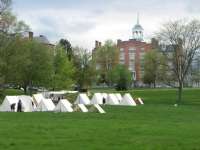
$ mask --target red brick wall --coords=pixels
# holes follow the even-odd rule
[[[136,49],[135,56],[135,67],[136,77],[136,81],[141,81],[141,77],[142,78],[140,73],[141,69],[140,59],[140,55],[142,51],[142,48],[144,48],[144,52],[146,52],[152,49],[152,44],[150,43],[143,42],[134,40],[124,41],[118,40],[117,45],[119,49],[123,48],[124,49],[125,57],[125,65],[128,66],[129,66],[129,50],[130,48],[134,48]]]

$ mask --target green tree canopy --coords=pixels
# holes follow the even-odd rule
[[[69,60],[70,62],[73,56],[73,53],[71,44],[68,40],[64,39],[61,39],[59,42],[59,44],[65,51]]]
[[[8,49],[3,49],[1,57],[2,60],[0,73],[1,72],[2,74],[4,79],[4,83],[13,83],[18,85],[24,88],[25,92],[26,92],[28,85],[29,87],[36,86],[41,86],[48,87],[51,80],[52,72],[53,66],[52,68],[53,53],[51,49],[50,49],[46,46],[39,43],[35,41],[30,40],[21,38],[22,37],[16,37],[10,44],[7,48]]]
[[[76,82],[77,86],[81,89],[88,89],[95,81],[96,74],[95,67],[91,59],[91,53],[86,49],[84,49],[79,47],[75,47],[73,48],[74,54],[74,63],[76,67],[76,73],[75,78],[76,76]]]
[[[104,83],[104,82],[108,83],[108,72],[111,70],[118,64],[119,60],[119,51],[116,44],[111,40],[107,40],[104,45],[97,48],[93,53],[93,61],[96,65],[96,67],[99,73],[100,73],[100,77],[99,82]]]
[[[150,85],[153,84],[155,88],[157,80],[158,81],[164,81],[164,76],[166,77],[167,70],[165,57],[162,54],[160,50],[160,52],[157,50],[151,50],[146,53],[144,61],[144,71],[143,82]]]
[[[132,80],[131,73],[126,66],[122,65],[119,65],[115,66],[112,70],[108,72],[108,78],[109,82],[113,85],[115,85],[116,89],[119,90],[126,90],[130,87]]]
[[[53,81],[53,85],[52,85],[54,89],[66,89],[71,87],[74,82],[75,69],[73,64],[67,58],[67,54],[66,54],[64,49],[58,45],[55,49],[54,64],[54,70]]]

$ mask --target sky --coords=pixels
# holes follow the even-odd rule
[[[148,41],[153,37],[155,32],[158,32],[162,25],[167,21],[179,19],[200,19],[200,0],[13,0],[12,10],[16,14],[19,20],[22,20],[29,25],[35,36],[44,35],[48,38],[50,42],[54,44],[62,38],[68,39],[72,44],[74,46],[79,46],[91,50],[94,48],[95,40],[104,41],[111,38],[115,43],[117,39],[126,40],[130,39],[132,36],[132,29],[137,21],[137,13],[140,13],[140,23],[143,27],[145,40]]]

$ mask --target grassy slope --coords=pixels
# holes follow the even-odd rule
[[[30,150],[39,149],[43,150],[56,149],[63,150],[67,149],[94,150],[111,149],[128,150],[132,149],[143,150],[171,150],[184,149],[182,150],[200,149],[200,105],[196,105],[200,100],[200,90],[191,90],[187,89],[184,94],[184,105],[177,108],[173,107],[176,91],[172,90],[137,90],[133,91],[135,96],[139,96],[144,98],[146,104],[144,106],[132,107],[106,106],[105,109],[107,112],[106,114],[86,113],[23,113],[0,113],[0,148],[8,150],[11,149]]]

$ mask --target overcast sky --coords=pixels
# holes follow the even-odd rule
[[[13,11],[17,14],[18,18],[25,21],[31,28],[35,35],[43,34],[53,43],[57,42],[61,38],[67,38],[72,44],[74,46],[78,45],[85,48],[92,49],[94,46],[94,41],[97,40],[103,41],[107,39],[118,40],[116,39],[128,40],[131,36],[132,27],[136,24],[137,12],[140,12],[140,23],[143,27],[145,31],[145,39],[147,40],[151,38],[156,31],[160,28],[161,24],[169,20],[184,18],[190,18],[188,19],[196,18],[200,19],[200,0],[13,0]]]

